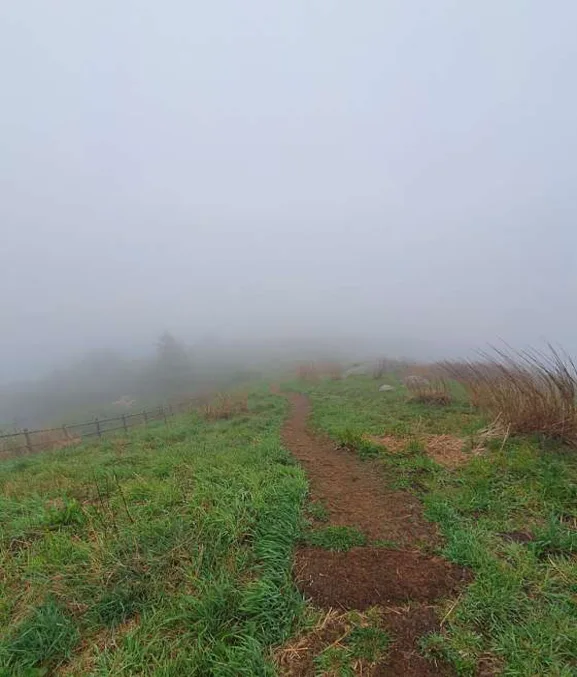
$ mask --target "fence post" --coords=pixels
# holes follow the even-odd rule
[[[145,425],[149,424],[148,423],[148,418],[146,410],[143,410],[142,413],[144,424]]]
[[[28,428],[25,428],[23,431],[25,438],[27,450],[31,453],[33,450],[31,442],[30,435]]]
[[[168,414],[171,418],[173,415],[173,413],[172,406],[169,402],[168,407]]]
[[[98,417],[97,418],[96,416],[94,421],[96,426],[96,433],[99,438],[101,438],[101,430],[100,423]]]
[[[122,418],[122,422],[125,434],[126,432],[127,434],[127,427],[126,416],[124,413],[121,418]]]
[[[161,408],[162,417],[163,415],[165,425],[168,425],[168,421],[167,416],[166,409],[163,405]]]

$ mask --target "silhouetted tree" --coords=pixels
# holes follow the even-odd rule
[[[168,332],[164,332],[160,337],[156,345],[157,356],[156,365],[157,378],[162,389],[168,395],[179,392],[183,392],[191,388],[193,377],[193,366],[186,346],[180,342]]]

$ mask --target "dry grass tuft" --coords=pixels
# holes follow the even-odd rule
[[[527,350],[521,351],[492,349],[490,353],[483,353],[483,361],[471,362],[443,362],[444,369],[465,387],[473,404],[494,417],[502,428],[513,433],[537,434],[547,438],[558,440],[577,447],[577,367],[570,357],[549,345],[547,351]]]
[[[415,443],[421,446],[424,453],[440,465],[449,468],[456,468],[464,465],[485,450],[484,442],[488,439],[480,433],[471,451],[465,451],[467,441],[463,438],[448,434],[421,434],[410,437],[398,437],[389,435],[381,436],[374,436],[366,435],[367,439],[376,444],[384,446],[389,453],[402,453],[407,451],[411,444]]]
[[[447,405],[451,403],[453,399],[448,381],[443,378],[435,378],[431,380],[418,376],[409,376],[404,382],[410,394],[410,401],[424,404]]]
[[[199,410],[200,414],[206,419],[211,421],[230,418],[235,415],[248,412],[248,397],[246,393],[239,393],[235,394],[225,393],[219,393],[209,402],[202,405]]]
[[[28,433],[28,439],[33,452],[48,451],[59,449],[80,444],[82,441],[81,437],[67,430],[61,429],[48,430],[32,431]],[[28,453],[29,451],[25,434],[23,432],[16,436],[3,439],[0,439],[0,458],[7,458],[21,454]]]

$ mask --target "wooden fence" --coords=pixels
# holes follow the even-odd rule
[[[154,421],[161,421],[167,424],[170,417],[178,413],[192,410],[195,405],[193,401],[176,405],[160,406],[154,409],[107,418],[95,418],[89,421],[71,424],[67,424],[57,427],[32,430],[26,429],[11,433],[0,435],[0,457],[3,457],[60,448],[77,444],[88,438],[100,438],[108,434],[121,431],[128,433],[129,429],[141,425],[147,425]]]

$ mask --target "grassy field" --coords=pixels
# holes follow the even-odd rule
[[[577,455],[574,450],[528,437],[489,439],[480,455],[471,453],[467,463],[453,469],[441,466],[424,453],[422,438],[428,434],[451,434],[462,438],[465,453],[479,444],[479,433],[487,424],[460,398],[448,407],[407,403],[405,390],[392,377],[384,380],[396,387],[393,392],[378,392],[378,382],[364,377],[305,385],[293,383],[286,386],[307,391],[313,402],[313,424],[341,444],[358,450],[362,455],[376,455],[386,467],[394,485],[417,493],[424,503],[427,517],[439,524],[446,541],[440,552],[453,562],[472,568],[474,579],[455,604],[447,608],[441,632],[424,639],[423,651],[447,657],[460,675],[497,674],[512,676],[544,676],[567,677],[577,675]],[[402,448],[393,454],[371,443],[366,434],[402,438]]]
[[[264,387],[250,394],[248,408],[225,420],[208,420],[195,414],[174,418],[169,428],[160,425],[135,430],[127,438],[0,462],[0,676],[80,675],[233,676],[276,675],[279,649],[318,625],[322,616],[305,605],[290,576],[293,551],[296,542],[338,550],[365,544],[365,536],[354,528],[327,526],[311,530],[306,520],[324,522],[323,504],[306,504],[307,483],[304,473],[278,441],[287,403]],[[392,485],[418,494],[425,506],[427,518],[438,523],[445,539],[439,554],[474,571],[474,580],[453,604],[447,602],[441,632],[423,638],[422,652],[447,658],[459,675],[485,675],[570,677],[577,674],[577,455],[571,450],[528,437],[483,439],[482,431],[488,423],[470,408],[456,388],[454,403],[447,406],[408,403],[405,391],[393,377],[383,379],[396,388],[390,392],[377,392],[380,381],[360,378],[287,383],[286,388],[309,392],[313,406],[312,425],[362,456],[377,458],[385,467]],[[337,622],[349,630],[343,646],[320,647],[314,662],[318,674],[350,674],[350,662],[386,653],[389,639],[368,617],[358,620],[353,611]],[[467,461],[456,467],[441,466],[426,453],[425,438],[432,435],[451,435],[461,440]],[[376,444],[372,436],[400,440],[394,452]],[[472,452],[482,441],[485,447],[481,453]]]
[[[301,508],[307,488],[303,473],[279,443],[279,428],[285,412],[285,401],[264,391],[250,395],[248,412],[229,419],[209,422],[192,415],[175,418],[169,428],[161,426],[134,431],[129,438],[2,462],[0,470],[0,675],[11,675],[220,675],[225,676],[274,674],[269,647],[284,642],[304,605],[290,578],[292,547],[300,531]]]

